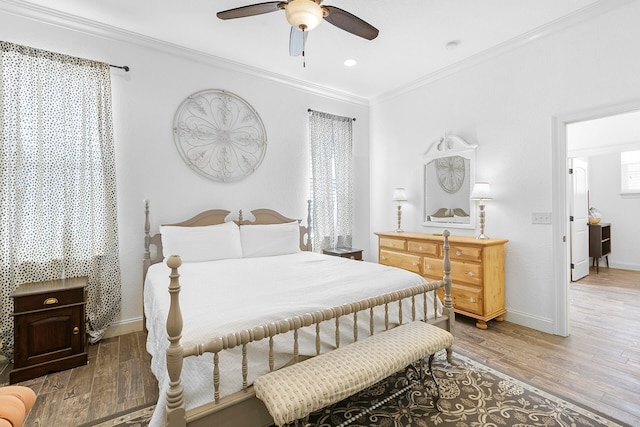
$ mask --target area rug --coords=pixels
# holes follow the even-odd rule
[[[513,427],[626,427],[630,426],[536,388],[457,353],[454,356],[453,365],[447,365],[443,351],[434,362],[435,373],[440,386],[441,396],[439,402],[440,411],[435,409],[432,402],[433,384],[430,380],[420,381],[416,372],[411,370],[399,372],[358,394],[310,415],[307,427],[422,427],[430,426],[447,427],[479,427],[488,426]],[[86,425],[101,427],[146,427],[154,407],[148,407]]]

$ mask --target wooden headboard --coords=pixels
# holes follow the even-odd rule
[[[150,235],[149,206],[149,202],[145,200],[145,245],[143,265],[143,281],[146,276],[146,272],[151,265],[163,261],[162,240],[160,234]],[[239,211],[238,220],[233,220],[240,226],[289,223],[295,221],[301,224],[301,219],[292,219],[285,216],[274,210],[262,208],[262,209],[251,210],[251,214],[256,218],[252,221],[244,219],[242,210]],[[202,212],[191,218],[181,222],[164,225],[190,227],[223,224],[232,211],[220,209],[213,209]],[[300,248],[304,251],[311,251],[312,247],[310,235],[311,228],[309,225],[311,221],[311,201],[307,201],[307,226],[300,225]]]

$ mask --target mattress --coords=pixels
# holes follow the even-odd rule
[[[293,316],[333,307],[425,283],[425,279],[416,274],[393,267],[308,252],[268,257],[232,259],[183,264],[179,269],[181,286],[180,299],[184,325],[181,343],[185,347],[207,342],[214,338]],[[151,426],[163,425],[168,376],[166,369],[165,351],[168,346],[166,322],[170,301],[168,291],[170,269],[163,262],[151,266],[145,279],[144,304],[148,332],[147,350],[152,356],[151,368],[158,381],[160,396]],[[213,367],[212,354],[185,358],[181,377],[187,410],[211,401],[213,394],[212,373]],[[241,348],[220,352],[221,397],[242,389]],[[248,344],[248,383],[268,371],[268,339]],[[275,365],[279,368],[291,360],[293,342],[291,332],[275,337]],[[299,331],[300,354],[315,355],[315,327]],[[322,352],[335,348],[334,322],[324,322],[321,329]],[[342,346],[354,340],[352,316],[343,316],[340,321]],[[369,333],[369,313],[363,312],[358,316],[359,336],[366,337]],[[376,332],[384,329],[384,309],[378,308],[375,316]],[[392,325],[397,324],[399,304],[389,305],[389,318]],[[409,301],[403,304],[403,318],[410,321],[411,305]],[[429,317],[434,316],[433,295],[427,299]],[[420,319],[423,313],[422,298],[416,298]]]

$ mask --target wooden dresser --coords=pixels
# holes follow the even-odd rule
[[[477,319],[476,326],[481,329],[487,329],[486,322],[493,319],[501,322],[506,311],[504,304],[504,246],[508,240],[494,238],[483,240],[472,237],[450,235],[450,249],[452,288],[452,296],[455,312],[467,316]],[[443,238],[441,234],[430,234],[410,232],[377,232],[379,239],[379,263],[401,268],[418,273],[429,280],[440,280],[443,276]]]
[[[87,277],[22,284],[18,287],[11,296],[14,302],[14,368],[10,373],[10,383],[20,382],[43,375],[49,372],[68,369],[87,363],[85,328],[85,313]]]

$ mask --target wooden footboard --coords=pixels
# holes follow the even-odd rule
[[[385,329],[389,329],[388,306],[396,302],[399,306],[397,323],[402,324],[407,321],[422,320],[439,326],[454,334],[454,314],[452,305],[448,231],[444,231],[444,280],[432,282],[371,298],[262,325],[217,338],[207,343],[187,347],[183,347],[180,342],[183,324],[179,298],[180,289],[179,272],[181,261],[178,256],[170,256],[166,263],[171,269],[169,290],[171,303],[167,321],[167,330],[169,346],[166,352],[166,360],[170,383],[167,393],[166,415],[168,427],[177,427],[206,425],[220,427],[244,425],[251,426],[268,426],[272,420],[261,401],[256,398],[252,387],[247,381],[247,345],[258,340],[269,340],[269,368],[273,371],[273,336],[293,331],[292,363],[296,362],[301,357],[298,353],[298,329],[316,326],[316,353],[320,355],[320,322],[335,321],[335,346],[340,347],[340,317],[353,316],[353,340],[358,341],[358,312],[370,311],[369,333],[374,334],[373,308],[385,307]],[[184,357],[198,356],[206,353],[214,353],[213,378],[215,394],[213,403],[187,411],[185,409],[184,393],[180,378]],[[243,390],[230,396],[220,398],[218,354],[222,351],[237,347],[242,347]],[[434,318],[428,320],[427,305],[427,293],[441,287],[445,290],[443,314],[433,313]],[[409,303],[411,308],[411,319],[403,319],[402,305]],[[416,298],[424,298],[424,311],[418,314],[416,307]],[[433,299],[438,298],[433,291]],[[451,348],[447,355],[451,358]]]

